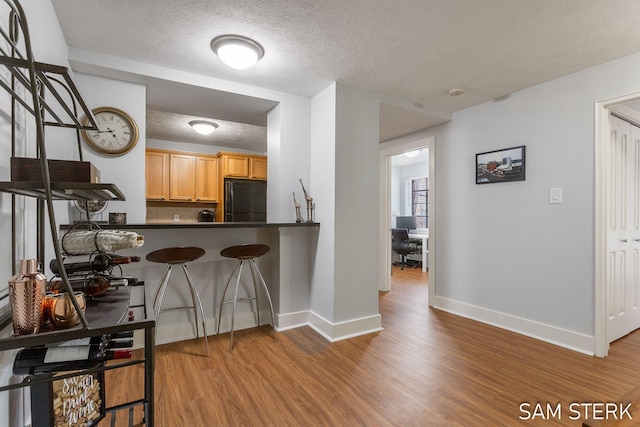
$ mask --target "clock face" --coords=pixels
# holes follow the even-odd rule
[[[138,138],[138,129],[134,120],[125,112],[115,108],[109,107],[103,107],[92,110],[96,122],[99,130],[83,130],[82,135],[88,145],[97,151],[110,155],[118,155],[123,154],[131,150],[137,142]],[[84,117],[83,124],[89,124],[88,119]]]

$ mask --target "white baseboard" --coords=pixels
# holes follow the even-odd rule
[[[276,315],[276,320],[277,330],[280,331],[297,328],[304,326],[309,325],[309,311],[302,311],[298,312],[284,314],[280,314]]]
[[[308,325],[330,342],[334,342],[383,330],[380,314],[338,323],[333,323],[309,311],[302,311],[286,314],[276,315],[276,330],[283,331]],[[190,322],[185,323],[159,324],[156,328],[156,344],[159,345],[196,338],[194,325]],[[234,329],[239,330],[256,327],[256,318],[252,312],[236,313]],[[224,333],[230,331],[231,321],[231,314],[224,314],[219,332]],[[216,335],[217,319],[206,319],[207,335]],[[142,348],[144,344],[144,335],[142,331],[136,331],[134,339],[134,348]],[[270,314],[268,310],[263,310],[260,314],[261,324],[270,324]],[[202,337],[201,325],[199,325],[200,335]]]
[[[582,334],[534,321],[503,313],[441,297],[436,297],[431,303],[432,307],[513,332],[546,342],[589,355],[594,355],[595,343],[595,337]]]
[[[381,314],[337,323],[333,323],[312,312],[309,312],[309,326],[330,342],[334,342],[383,330],[381,323]]]

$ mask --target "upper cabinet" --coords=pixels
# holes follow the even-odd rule
[[[146,150],[145,160],[146,162],[145,170],[146,190],[146,198],[149,200],[164,201],[169,199],[169,154],[165,152],[153,150]]]
[[[218,160],[215,155],[193,154],[153,149],[147,149],[145,170],[146,182],[146,196],[148,201],[197,202],[213,203],[218,202]]]
[[[233,178],[263,180],[267,180],[267,157],[263,156],[239,153],[221,152],[216,155],[199,154],[155,149],[146,149],[145,177],[146,181],[146,197],[148,201],[219,203],[223,202],[222,186],[225,178]]]
[[[249,178],[252,179],[267,180],[267,158],[264,156],[250,156],[249,159]]]
[[[184,201],[188,202],[195,201],[195,179],[194,156],[185,154],[169,154],[170,161],[169,174],[169,200],[176,201]]]
[[[240,178],[266,180],[267,178],[267,157],[265,156],[254,155],[238,153],[220,152],[218,156],[220,160],[220,164],[222,176],[226,178]]]
[[[197,202],[216,202],[219,200],[218,181],[218,160],[216,157],[208,156],[195,156],[195,174],[196,178],[195,189],[195,197]]]

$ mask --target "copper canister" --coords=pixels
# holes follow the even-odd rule
[[[43,318],[43,310],[42,305],[45,295],[46,277],[38,271],[38,259],[30,259],[28,260],[20,260],[19,265],[19,273],[10,279],[8,283],[9,288],[13,327],[15,335],[25,335],[39,332]]]
[[[78,314],[68,293],[62,293],[58,294],[47,294],[44,304],[44,312],[45,320],[48,320],[52,324],[55,329],[63,329],[72,327],[80,323],[80,317]],[[81,292],[74,292],[74,296],[84,314],[86,303],[85,294]]]

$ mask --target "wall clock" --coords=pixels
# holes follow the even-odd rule
[[[121,155],[130,151],[136,144],[138,140],[138,129],[137,125],[131,116],[123,111],[113,107],[100,107],[92,110],[95,119],[98,126],[98,130],[82,130],[81,133],[85,141],[90,147],[98,152],[108,155]],[[85,116],[82,121],[82,125],[88,125],[89,121]]]

